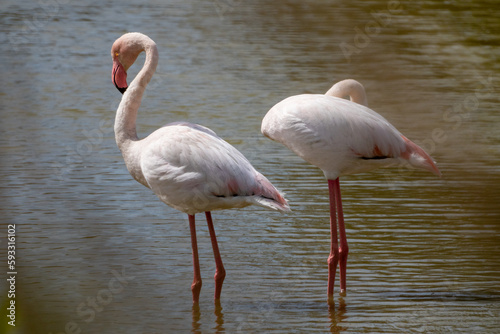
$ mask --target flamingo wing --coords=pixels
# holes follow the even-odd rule
[[[363,164],[356,160],[380,160],[388,158],[399,158],[406,148],[405,142],[399,131],[380,115],[368,108],[344,99],[317,94],[305,94],[288,98],[275,105],[264,118],[262,125],[262,133],[268,137],[285,145],[305,160],[319,167],[324,171],[336,172],[337,176],[353,173]]]
[[[150,188],[167,204],[181,211],[191,214],[199,212],[236,207],[242,207],[252,204],[256,204],[284,211],[289,209],[286,201],[279,192],[264,176],[255,170],[248,160],[241,153],[228,143],[219,137],[210,129],[192,123],[172,123],[158,130],[148,137],[149,143],[141,154],[141,169]]]

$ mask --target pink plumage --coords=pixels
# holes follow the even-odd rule
[[[152,189],[163,202],[174,208],[191,215],[202,212],[224,209],[244,207],[253,204],[282,211],[288,211],[288,204],[281,194],[263,175],[256,171],[246,158],[236,149],[207,128],[198,125],[187,123],[172,123],[159,129],[144,139],[144,145],[138,157],[143,175],[148,187]]]
[[[325,95],[317,94],[306,94],[289,97],[272,107],[263,119],[261,130],[264,135],[275,141],[280,142],[306,161],[320,168],[328,180],[330,203],[331,248],[329,259],[328,302],[333,304],[333,288],[337,263],[340,263],[340,277],[341,295],[346,293],[346,265],[348,250],[340,192],[339,177],[351,174],[369,171],[380,167],[395,166],[399,163],[408,163],[415,167],[427,170],[439,176],[440,172],[433,160],[424,150],[404,136],[382,116],[367,107],[367,100],[364,88],[358,81],[349,79],[336,83]],[[339,241],[337,239],[337,218],[338,224]],[[350,101],[342,97],[350,96]]]
[[[132,176],[140,183],[149,188],[166,204],[188,214],[189,220],[193,253],[194,278],[192,286],[193,303],[198,303],[201,286],[201,279],[198,255],[194,214],[205,212],[215,258],[216,266],[214,300],[219,302],[225,272],[219,252],[210,212],[214,210],[243,207],[254,204],[280,211],[289,211],[289,206],[283,196],[262,174],[257,171],[241,153],[206,127],[185,122],[170,123],[154,132],[144,139],[138,139],[136,131],[136,120],[143,94],[155,71],[158,61],[158,53],[156,45],[149,37],[140,33],[129,33],[122,36],[114,42],[111,52],[113,61],[112,80],[117,89],[124,94],[117,111],[115,123],[115,135],[117,144],[121,151],[127,168]],[[146,54],[145,64],[128,87],[126,79],[128,69],[144,50]]]
[[[318,167],[324,172],[327,179],[334,179],[341,176],[368,171],[381,167],[393,165],[397,162],[411,162],[416,167],[423,168],[439,175],[439,171],[430,157],[421,149],[416,149],[418,146],[407,139],[383,117],[367,107],[357,103],[338,97],[316,94],[304,94],[290,97],[276,104],[264,117],[261,130],[264,135],[286,146],[306,161]]]

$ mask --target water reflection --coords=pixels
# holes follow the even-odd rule
[[[215,324],[212,328],[214,333],[225,333],[223,308],[219,299],[214,302],[214,306]],[[193,304],[192,309],[192,326],[191,333],[202,333],[203,331],[201,321],[202,317],[202,313],[199,302],[198,304]],[[204,309],[205,313],[209,309]]]
[[[200,327],[201,328],[200,320],[201,316],[200,307],[198,303],[192,305],[192,333],[201,333]]]
[[[215,303],[215,309],[214,313],[216,317],[215,323],[216,323],[215,329],[215,333],[222,333],[225,331],[224,324],[224,315],[222,311],[222,308],[221,303],[218,299]]]
[[[340,333],[346,331],[348,327],[341,324],[345,324],[348,317],[346,313],[346,303],[344,298],[340,297],[338,301],[338,306],[333,305],[329,305],[329,318],[331,322],[330,333]]]

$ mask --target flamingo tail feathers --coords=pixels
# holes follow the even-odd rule
[[[406,150],[401,155],[402,158],[409,161],[409,163],[413,166],[427,170],[440,177],[441,173],[438,168],[436,164],[430,156],[419,146],[408,139],[404,136],[402,136],[406,144]]]
[[[257,186],[254,192],[255,196],[253,197],[255,204],[283,212],[291,211],[287,201],[284,197],[284,195],[273,186],[270,181],[265,178],[262,174],[258,173],[257,180]]]

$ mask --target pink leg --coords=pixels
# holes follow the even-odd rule
[[[199,301],[199,297],[202,285],[202,281],[200,272],[200,268],[198,254],[197,240],[196,236],[195,219],[195,215],[188,215],[190,228],[192,248],[193,261],[194,273],[194,278],[191,287],[193,298],[193,304],[197,304]]]
[[[339,252],[337,236],[336,211],[335,198],[335,194],[334,187],[335,181],[331,180],[328,180],[329,193],[330,203],[330,221],[331,243],[330,254],[328,258],[328,287],[327,291],[328,303],[333,306],[334,302],[333,297],[335,278],[336,270],[339,259]]]
[[[334,182],[334,189],[336,202],[339,233],[340,246],[339,249],[339,256],[340,278],[340,295],[345,296],[346,294],[346,269],[348,253],[348,245],[346,236],[342,204],[341,196],[339,179],[337,178]]]
[[[209,231],[212,244],[213,250],[216,266],[216,270],[214,278],[215,280],[215,290],[214,299],[217,303],[220,299],[221,291],[224,279],[226,274],[221,258],[219,250],[215,232],[211,216],[211,213],[209,211],[205,212]]]

